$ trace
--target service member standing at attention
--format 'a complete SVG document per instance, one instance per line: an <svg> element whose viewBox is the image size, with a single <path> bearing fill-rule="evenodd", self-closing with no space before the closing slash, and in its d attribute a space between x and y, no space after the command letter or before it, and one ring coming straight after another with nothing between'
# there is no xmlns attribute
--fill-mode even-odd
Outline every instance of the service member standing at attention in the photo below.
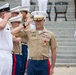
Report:
<svg viewBox="0 0 76 75"><path fill-rule="evenodd" d="M23 31L22 30L23 34L24 35L18 34L18 36L23 36L28 40L27 42L29 50L29 56L27 68L26 75L52 75L54 73L54 69L56 58L56 49L58 45L56 40L55 37L54 33L48 30L44 27L45 18L47 14L45 12L39 11L35 11L31 13L33 14L32 15L35 17L33 19L36 26L36 29L28 31ZM18 27L12 31L12 35L13 33L14 35L20 31L23 27L24 26L20 26ZM51 68L50 66L49 55L49 50L51 50L52 55L51 55L50 59L51 57ZM24 27L27 26L27 23L26 23Z"/></svg>
<svg viewBox="0 0 76 75"><path fill-rule="evenodd" d="M10 7L9 3L6 4L0 7L0 75L11 75L12 73L12 56L11 52L13 48L13 44L12 37L10 30L10 28L8 22L9 18L11 17L11 13L9 13Z"/></svg>
<svg viewBox="0 0 76 75"><path fill-rule="evenodd" d="M22 49L21 44L21 39L19 37L13 36L13 44L14 46L12 52L13 58L13 62L12 75L21 75L21 70L22 72L21 68L22 70L22 51L21 47ZM21 7L19 6L13 8L11 8L10 11L12 14L12 18L9 20L11 25L11 29L13 29L20 25L20 24L22 21L22 16L19 16L20 12L19 8Z"/></svg>

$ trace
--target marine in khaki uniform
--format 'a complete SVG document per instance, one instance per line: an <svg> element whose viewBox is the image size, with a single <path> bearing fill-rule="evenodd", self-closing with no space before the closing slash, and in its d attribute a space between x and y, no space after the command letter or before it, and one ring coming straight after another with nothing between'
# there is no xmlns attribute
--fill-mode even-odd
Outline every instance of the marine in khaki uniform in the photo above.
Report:
<svg viewBox="0 0 76 75"><path fill-rule="evenodd" d="M20 6L16 6L18 7L11 8L10 11L12 13L12 17L9 22L11 22L11 24L12 28L13 29L17 27L17 25L18 27L21 22L22 22L22 15L20 13ZM18 43L15 43L16 39L15 41L16 37L17 36L13 36L13 41L14 39L13 44L14 42L14 48L12 52L15 54L18 54L16 53L20 54L19 53L22 54L21 47L20 43L21 44L20 40L18 45ZM12 22L13 24L14 22L18 23L20 23L16 25L14 24L12 26ZM20 50L20 51L19 52L19 50Z"/></svg>
<svg viewBox="0 0 76 75"><path fill-rule="evenodd" d="M13 41L14 47L12 52L14 53L12 54L18 54L22 55L21 42L21 38L19 37L13 36ZM19 26L22 21L22 15L18 15L18 16L11 18L10 21L12 25L12 29L13 29Z"/></svg>
<svg viewBox="0 0 76 75"><path fill-rule="evenodd" d="M35 17L33 19L36 26L36 29L28 31L24 31L26 30L22 31L22 32L20 30L23 28L23 26L20 26L13 30L12 33L12 34L16 35L15 34L19 32L19 33L18 35L16 36L20 36L24 37L22 36L26 37L24 38L28 37L27 40L28 40L27 42L29 50L29 57L28 62L26 75L52 75L54 73L54 69L56 58L56 49L58 45L56 40L55 37L54 33L46 29L44 26L45 19L47 14L45 12L41 11L35 11L31 13L33 14L32 15ZM52 54L51 59L51 68L50 66L49 55L49 51L50 49ZM29 24L26 23L24 27L26 26ZM23 32L23 36L21 33L20 35L20 32L22 33Z"/></svg>
<svg viewBox="0 0 76 75"><path fill-rule="evenodd" d="M13 48L12 52L13 56L13 66L12 75L21 75L22 63L22 49L21 42L21 38L16 36L13 36ZM13 17L11 18L10 21L12 25L12 29L13 29L19 26L22 21L22 15L17 15L19 16Z"/></svg>

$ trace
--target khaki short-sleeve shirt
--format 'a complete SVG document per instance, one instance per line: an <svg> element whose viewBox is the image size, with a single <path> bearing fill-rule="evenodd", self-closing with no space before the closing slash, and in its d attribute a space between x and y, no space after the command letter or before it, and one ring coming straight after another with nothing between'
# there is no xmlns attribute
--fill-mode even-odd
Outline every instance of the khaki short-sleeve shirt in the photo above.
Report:
<svg viewBox="0 0 76 75"><path fill-rule="evenodd" d="M13 48L12 53L15 54L20 54L21 56L22 52L21 41L20 41L17 43L13 41ZM14 39L14 36L13 37Z"/></svg>
<svg viewBox="0 0 76 75"><path fill-rule="evenodd" d="M29 50L29 57L49 57L49 49L51 46L51 49L56 48L58 45L54 35L52 32L44 28L44 30L39 34L37 30L25 31L23 31L24 34L22 35L27 36L27 42Z"/></svg>

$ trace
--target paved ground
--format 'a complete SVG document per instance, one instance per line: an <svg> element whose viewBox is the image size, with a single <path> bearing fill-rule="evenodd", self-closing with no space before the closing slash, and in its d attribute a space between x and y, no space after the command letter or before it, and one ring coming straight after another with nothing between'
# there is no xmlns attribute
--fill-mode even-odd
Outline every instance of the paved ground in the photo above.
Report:
<svg viewBox="0 0 76 75"><path fill-rule="evenodd" d="M55 67L54 74L52 75L76 75L76 67ZM26 74L25 73L25 75L26 75Z"/></svg>
<svg viewBox="0 0 76 75"><path fill-rule="evenodd" d="M55 67L55 70L53 75L76 75L76 67Z"/></svg>

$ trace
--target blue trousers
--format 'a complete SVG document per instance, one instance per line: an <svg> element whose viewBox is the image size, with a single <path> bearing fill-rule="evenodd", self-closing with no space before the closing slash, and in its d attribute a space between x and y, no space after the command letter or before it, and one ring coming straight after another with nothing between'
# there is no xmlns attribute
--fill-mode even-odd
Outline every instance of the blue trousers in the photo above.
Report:
<svg viewBox="0 0 76 75"><path fill-rule="evenodd" d="M27 68L26 75L49 75L50 71L50 64L49 60L33 60L29 59L28 62Z"/></svg>
<svg viewBox="0 0 76 75"><path fill-rule="evenodd" d="M13 55L13 64L12 75L21 75L22 63L22 55L14 54Z"/></svg>
<svg viewBox="0 0 76 75"><path fill-rule="evenodd" d="M28 53L28 52L27 48L28 49L27 45L22 44L22 74L20 75L24 75L26 69L26 65Z"/></svg>

